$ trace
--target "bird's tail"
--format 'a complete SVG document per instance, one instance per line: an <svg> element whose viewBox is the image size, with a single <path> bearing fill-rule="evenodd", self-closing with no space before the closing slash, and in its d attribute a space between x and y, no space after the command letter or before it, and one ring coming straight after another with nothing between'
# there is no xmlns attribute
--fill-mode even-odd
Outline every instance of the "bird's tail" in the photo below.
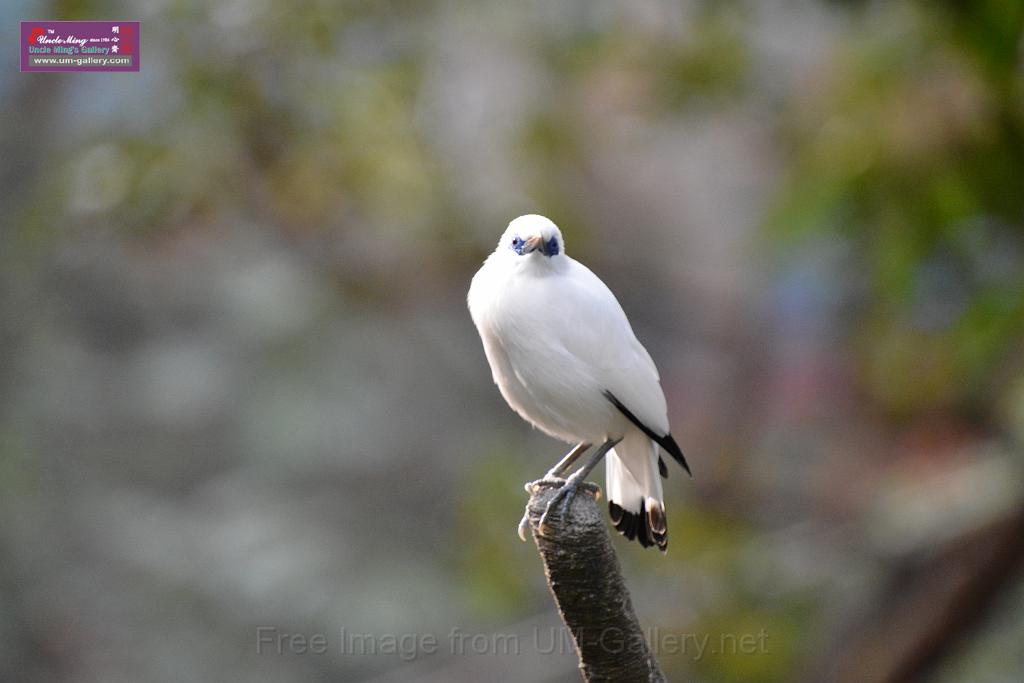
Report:
<svg viewBox="0 0 1024 683"><path fill-rule="evenodd" d="M667 523L659 465L658 447L656 443L638 430L632 430L606 457L606 485L609 501L610 516L616 529L630 540L636 539L644 548L655 544L664 552L667 548Z"/></svg>

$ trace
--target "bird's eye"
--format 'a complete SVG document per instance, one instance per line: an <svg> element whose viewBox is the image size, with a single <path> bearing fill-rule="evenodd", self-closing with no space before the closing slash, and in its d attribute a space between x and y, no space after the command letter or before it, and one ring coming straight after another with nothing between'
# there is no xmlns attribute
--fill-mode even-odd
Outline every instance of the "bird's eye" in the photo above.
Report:
<svg viewBox="0 0 1024 683"><path fill-rule="evenodd" d="M522 241L519 237L514 237L512 241L512 245L514 246L518 246Z"/></svg>

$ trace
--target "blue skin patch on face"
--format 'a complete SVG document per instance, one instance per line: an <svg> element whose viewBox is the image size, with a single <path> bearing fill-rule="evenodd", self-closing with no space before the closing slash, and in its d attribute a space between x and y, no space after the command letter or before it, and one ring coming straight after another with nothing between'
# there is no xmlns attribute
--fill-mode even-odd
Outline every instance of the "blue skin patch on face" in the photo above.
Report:
<svg viewBox="0 0 1024 683"><path fill-rule="evenodd" d="M541 253L549 257L556 255L560 253L559 245L557 237L553 236L545 243L543 243L540 249ZM511 240L510 248L519 255L524 255L525 241L517 235Z"/></svg>

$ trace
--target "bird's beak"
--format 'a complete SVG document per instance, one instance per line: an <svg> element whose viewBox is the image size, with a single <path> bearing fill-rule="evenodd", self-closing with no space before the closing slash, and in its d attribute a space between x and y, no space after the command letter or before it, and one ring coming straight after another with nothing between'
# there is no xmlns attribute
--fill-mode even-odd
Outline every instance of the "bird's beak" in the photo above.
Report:
<svg viewBox="0 0 1024 683"><path fill-rule="evenodd" d="M525 240L523 249L523 253L531 253L542 247L543 241L542 237L538 235L535 235Z"/></svg>

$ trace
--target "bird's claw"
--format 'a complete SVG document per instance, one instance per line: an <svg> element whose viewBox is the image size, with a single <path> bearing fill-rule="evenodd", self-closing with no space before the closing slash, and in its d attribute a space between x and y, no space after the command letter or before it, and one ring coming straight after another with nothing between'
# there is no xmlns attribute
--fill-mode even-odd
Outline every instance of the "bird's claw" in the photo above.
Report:
<svg viewBox="0 0 1024 683"><path fill-rule="evenodd" d="M527 533L529 529L529 511L528 506L518 525L518 535L524 543L527 539Z"/></svg>
<svg viewBox="0 0 1024 683"><path fill-rule="evenodd" d="M524 488L526 492L532 495L539 487L546 485L555 488L561 488L566 484L566 480L548 473L541 479L524 483ZM527 503L526 509L519 523L517 531L521 540L525 542L528 538L529 524L529 503Z"/></svg>
<svg viewBox="0 0 1024 683"><path fill-rule="evenodd" d="M525 490L532 495L539 488L545 486L558 489L555 494L548 502L538 524L540 535L545 536L544 530L549 514L555 507L563 518L569 511L572 500L580 488L592 493L596 498L600 498L601 490L597 485L573 476L566 479L549 475L539 480L528 482L524 485ZM529 502L517 528L520 539L526 542L530 528L529 517Z"/></svg>
<svg viewBox="0 0 1024 683"><path fill-rule="evenodd" d="M545 531L548 517L553 509L557 509L559 515L564 518L569 511L573 499L581 487L599 498L601 494L598 485L583 481L581 478L571 477L563 481L544 479L532 483L530 488L531 494L537 485L547 484L559 487L554 495L548 502L538 524L538 529L541 536L546 536ZM520 524L520 536L525 541L525 532L529 527L529 505Z"/></svg>
<svg viewBox="0 0 1024 683"><path fill-rule="evenodd" d="M544 512L539 520L538 527L542 536L546 536L545 530L547 525L547 519L553 508L557 508L559 516L564 518L578 487L578 483L567 481L554 495L548 502Z"/></svg>

